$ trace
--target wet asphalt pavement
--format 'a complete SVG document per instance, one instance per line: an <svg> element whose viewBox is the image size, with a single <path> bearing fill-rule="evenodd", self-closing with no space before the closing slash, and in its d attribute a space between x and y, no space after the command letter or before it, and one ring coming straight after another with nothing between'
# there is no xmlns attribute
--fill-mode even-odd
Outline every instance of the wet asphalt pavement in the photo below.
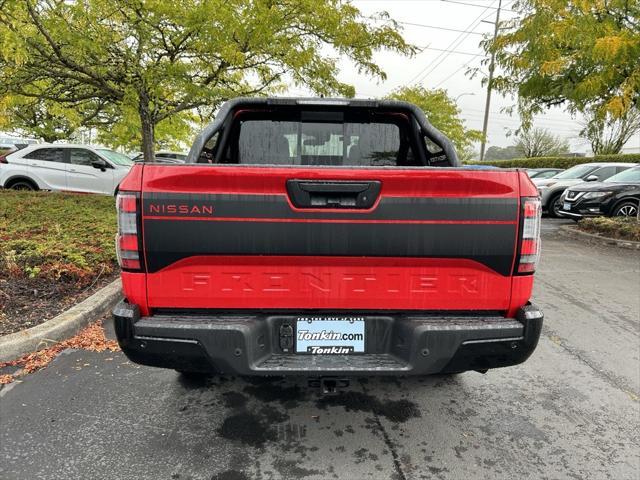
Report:
<svg viewBox="0 0 640 480"><path fill-rule="evenodd" d="M636 251L589 245L560 236L555 228L565 221L543 220L543 259L536 278L534 301L543 307L547 318L537 351L525 364L482 374L472 372L452 377L359 380L338 397L322 397L306 388L304 381L263 381L216 377L201 383L187 381L172 371L131 365L121 353L66 351L48 367L0 390L0 479L195 479L218 480L272 479L535 479L638 479L640 474L640 254Z"/></svg>

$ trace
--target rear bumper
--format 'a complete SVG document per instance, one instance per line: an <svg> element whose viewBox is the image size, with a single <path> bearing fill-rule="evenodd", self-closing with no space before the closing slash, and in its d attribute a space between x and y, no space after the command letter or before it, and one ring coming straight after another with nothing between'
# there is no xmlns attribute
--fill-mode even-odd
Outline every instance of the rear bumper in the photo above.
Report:
<svg viewBox="0 0 640 480"><path fill-rule="evenodd" d="M192 314L164 314L141 318L137 307L122 301L113 311L116 334L121 348L131 361L145 365L189 371L217 372L230 374L267 376L272 375L421 375L498 368L522 363L531 355L538 342L543 320L543 313L532 304L519 309L515 319L493 316L394 314L357 314L366 318L365 354L341 355L302 355L282 352L280 334L282 324L295 324L296 314L240 314L222 313Z"/></svg>

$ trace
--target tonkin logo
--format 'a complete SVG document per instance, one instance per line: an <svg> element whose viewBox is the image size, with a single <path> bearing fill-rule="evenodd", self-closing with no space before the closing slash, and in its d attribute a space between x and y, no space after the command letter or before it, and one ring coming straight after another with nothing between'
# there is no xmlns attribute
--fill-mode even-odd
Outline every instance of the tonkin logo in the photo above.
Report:
<svg viewBox="0 0 640 480"><path fill-rule="evenodd" d="M178 204L174 203L170 204L154 203L147 203L147 213L150 215L186 216L202 216L213 215L214 209L212 205L194 204Z"/></svg>

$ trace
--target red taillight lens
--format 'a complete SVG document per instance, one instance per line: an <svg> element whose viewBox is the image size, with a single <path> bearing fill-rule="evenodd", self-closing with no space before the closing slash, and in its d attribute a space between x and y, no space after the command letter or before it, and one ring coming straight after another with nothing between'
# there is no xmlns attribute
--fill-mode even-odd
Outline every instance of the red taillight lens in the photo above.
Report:
<svg viewBox="0 0 640 480"><path fill-rule="evenodd" d="M141 270L141 257L138 226L138 198L137 194L130 192L119 192L116 198L116 203L118 223L118 232L116 238L116 248L118 260L121 268L129 270Z"/></svg>
<svg viewBox="0 0 640 480"><path fill-rule="evenodd" d="M6 155L0 155L0 164L8 164L7 158L8 154L4 154Z"/></svg>
<svg viewBox="0 0 640 480"><path fill-rule="evenodd" d="M540 235L541 215L542 211L540 199L537 197L522 197L522 225L520 251L517 272L521 274L526 274L534 272L538 263L540 255Z"/></svg>

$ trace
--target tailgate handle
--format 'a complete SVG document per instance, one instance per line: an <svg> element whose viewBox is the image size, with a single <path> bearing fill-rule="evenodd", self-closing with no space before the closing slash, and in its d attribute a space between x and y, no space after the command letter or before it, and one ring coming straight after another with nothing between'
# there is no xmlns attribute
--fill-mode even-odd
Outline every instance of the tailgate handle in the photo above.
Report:
<svg viewBox="0 0 640 480"><path fill-rule="evenodd" d="M370 209L375 203L379 195L381 186L380 181L366 181L360 182L293 180L287 180L287 190L292 203L296 208L321 208Z"/></svg>

